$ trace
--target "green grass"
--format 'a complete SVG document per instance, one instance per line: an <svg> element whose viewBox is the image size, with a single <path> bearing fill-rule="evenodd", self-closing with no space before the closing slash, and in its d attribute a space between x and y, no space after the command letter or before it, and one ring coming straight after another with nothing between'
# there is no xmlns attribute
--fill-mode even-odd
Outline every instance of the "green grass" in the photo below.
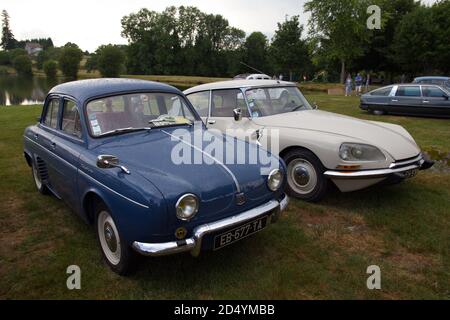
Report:
<svg viewBox="0 0 450 320"><path fill-rule="evenodd" d="M33 123L40 112L40 107L17 107L0 107L0 242L0 298L18 298L171 299L409 299L450 299L449 253L450 243L450 174L443 171L421 172L416 178L399 185L388 187L377 187L344 195L333 190L321 204L310 204L293 200L279 222L253 237L217 252L206 253L195 259L186 254L168 257L143 259L136 274L127 278L116 276L103 264L92 227L85 225L60 201L51 196L43 196L35 191L30 172L22 156L22 134L25 127ZM323 109L364 118L401 124L412 133L422 148L436 150L445 155L450 151L450 129L448 120L366 115L357 108L358 99L320 95L309 96ZM80 266L82 271L82 290L69 291L66 287L66 267L73 264ZM380 265L382 273L382 290L371 291L366 288L366 269L371 264Z"/></svg>

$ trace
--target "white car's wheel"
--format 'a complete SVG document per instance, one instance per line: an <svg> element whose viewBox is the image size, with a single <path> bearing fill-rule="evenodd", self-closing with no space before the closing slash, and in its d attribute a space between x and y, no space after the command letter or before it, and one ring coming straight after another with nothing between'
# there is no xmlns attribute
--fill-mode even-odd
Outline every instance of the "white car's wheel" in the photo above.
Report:
<svg viewBox="0 0 450 320"><path fill-rule="evenodd" d="M318 201L326 194L328 183L328 179L323 175L324 169L319 159L310 151L303 149L297 149L289 152L283 157L287 167L287 182L286 191L290 196L307 201L313 202Z"/></svg>
<svg viewBox="0 0 450 320"><path fill-rule="evenodd" d="M107 207L103 204L99 204L96 209L96 230L103 256L106 262L113 271L121 275L127 274L134 266L134 262L135 254L130 247L123 242L117 227Z"/></svg>

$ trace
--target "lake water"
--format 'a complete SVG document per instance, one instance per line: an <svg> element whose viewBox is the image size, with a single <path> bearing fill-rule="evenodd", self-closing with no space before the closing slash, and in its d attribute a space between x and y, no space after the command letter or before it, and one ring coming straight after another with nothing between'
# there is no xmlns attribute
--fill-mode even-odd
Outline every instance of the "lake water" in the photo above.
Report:
<svg viewBox="0 0 450 320"><path fill-rule="evenodd" d="M62 80L53 80L51 81L46 78L38 77L0 76L0 106L17 105L23 105L42 104L49 90Z"/></svg>

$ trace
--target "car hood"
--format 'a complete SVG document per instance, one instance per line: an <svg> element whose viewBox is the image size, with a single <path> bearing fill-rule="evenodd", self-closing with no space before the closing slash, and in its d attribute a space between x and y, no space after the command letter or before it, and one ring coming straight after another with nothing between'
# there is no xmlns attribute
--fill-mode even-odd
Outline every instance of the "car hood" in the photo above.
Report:
<svg viewBox="0 0 450 320"><path fill-rule="evenodd" d="M400 126L386 123L361 120L356 118L318 110L306 110L253 119L257 125L268 127L288 128L320 132L342 136L343 142L357 142L374 145L390 154L394 160L399 160L409 158L419 154L420 150L416 143L406 130ZM321 137L318 137L319 144Z"/></svg>
<svg viewBox="0 0 450 320"><path fill-rule="evenodd" d="M201 202L198 216L207 215L222 215L238 210L242 210L242 206L236 208L236 201L235 197L239 190L245 194L247 201L243 207L252 206L273 197L266 184L267 177L261 175L261 164L236 164L236 160L229 164L225 164L214 161L205 155L202 159L209 160L209 164L204 163L181 163L172 160L172 153L183 148L186 154L190 154L190 160L201 159L205 153L211 154L205 148L194 146L188 142L193 142L194 134L200 134L205 131L194 133L194 129L183 130L183 137L187 143L183 143L176 139L177 135L174 128L166 128L164 129L153 129L148 132L126 134L109 138L94 149L97 154L110 154L118 157L121 165L126 166L132 174L140 174L158 188L166 200L169 209L174 207L180 196L186 193L193 193L197 195ZM224 148L229 143L223 135L216 135L217 139L223 141ZM271 159L275 159L278 165L280 165L279 159L265 152ZM248 148L258 148L252 144L246 144Z"/></svg>

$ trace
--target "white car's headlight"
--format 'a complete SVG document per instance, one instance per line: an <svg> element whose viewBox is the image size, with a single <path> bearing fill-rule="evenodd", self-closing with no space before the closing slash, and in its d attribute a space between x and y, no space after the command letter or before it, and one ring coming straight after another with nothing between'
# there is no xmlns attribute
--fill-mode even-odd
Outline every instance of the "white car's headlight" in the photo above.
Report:
<svg viewBox="0 0 450 320"><path fill-rule="evenodd" d="M339 155L342 160L349 161L381 161L386 160L385 155L376 147L369 145L364 144L348 143L343 143L340 148Z"/></svg>
<svg viewBox="0 0 450 320"><path fill-rule="evenodd" d="M283 176L282 171L278 169L275 169L270 172L270 173L267 180L268 188L272 191L276 191L281 187L283 180Z"/></svg>
<svg viewBox="0 0 450 320"><path fill-rule="evenodd" d="M198 198L193 194L186 194L182 196L181 196L177 202L176 205L176 214L179 219L184 220L189 220L193 218L198 211L199 203Z"/></svg>

